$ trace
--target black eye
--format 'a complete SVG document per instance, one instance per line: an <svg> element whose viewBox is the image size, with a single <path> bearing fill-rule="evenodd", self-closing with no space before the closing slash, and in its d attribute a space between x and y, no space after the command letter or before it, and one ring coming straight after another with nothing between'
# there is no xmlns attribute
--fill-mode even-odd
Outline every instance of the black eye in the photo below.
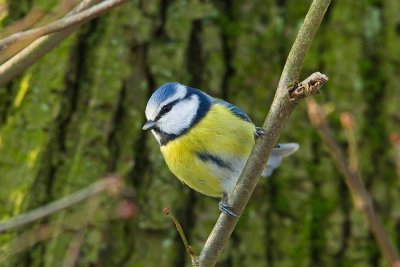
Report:
<svg viewBox="0 0 400 267"><path fill-rule="evenodd" d="M172 105L170 104L168 104L166 105L161 108L161 112L164 114L168 112L172 109Z"/></svg>

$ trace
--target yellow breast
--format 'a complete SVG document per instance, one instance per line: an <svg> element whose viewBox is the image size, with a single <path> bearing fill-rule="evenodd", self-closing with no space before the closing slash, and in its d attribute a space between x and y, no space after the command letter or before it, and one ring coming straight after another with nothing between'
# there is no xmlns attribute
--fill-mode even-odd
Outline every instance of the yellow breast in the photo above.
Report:
<svg viewBox="0 0 400 267"><path fill-rule="evenodd" d="M183 182L195 190L209 196L218 197L228 190L232 186L226 186L232 182L236 183L238 176L237 171L233 172L227 169L218 169L210 163L200 159L197 153L205 153L218 156L222 159L229 161L233 159L240 159L240 161L245 161L249 155L254 144L254 139L253 134L255 127L252 123L243 120L234 115L228 108L220 105L213 105L205 117L186 133L162 146L161 151L170 170Z"/></svg>

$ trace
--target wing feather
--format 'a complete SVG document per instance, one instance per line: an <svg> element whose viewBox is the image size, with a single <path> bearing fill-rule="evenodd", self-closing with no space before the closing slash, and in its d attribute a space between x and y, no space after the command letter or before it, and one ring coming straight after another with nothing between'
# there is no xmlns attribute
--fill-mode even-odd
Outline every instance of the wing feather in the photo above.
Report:
<svg viewBox="0 0 400 267"><path fill-rule="evenodd" d="M238 117L245 121L253 123L248 115L240 109L234 105L226 101L219 99L214 98L213 100L213 104L221 105L227 107L232 113L233 114Z"/></svg>

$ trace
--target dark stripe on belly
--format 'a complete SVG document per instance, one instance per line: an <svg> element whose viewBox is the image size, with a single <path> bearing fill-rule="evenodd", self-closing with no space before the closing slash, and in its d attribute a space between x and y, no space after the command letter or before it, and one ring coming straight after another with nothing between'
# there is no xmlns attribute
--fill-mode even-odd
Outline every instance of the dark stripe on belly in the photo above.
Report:
<svg viewBox="0 0 400 267"><path fill-rule="evenodd" d="M231 165L219 157L205 152L198 152L197 155L199 159L205 162L210 162L222 168L226 168L227 169L232 170L232 169Z"/></svg>

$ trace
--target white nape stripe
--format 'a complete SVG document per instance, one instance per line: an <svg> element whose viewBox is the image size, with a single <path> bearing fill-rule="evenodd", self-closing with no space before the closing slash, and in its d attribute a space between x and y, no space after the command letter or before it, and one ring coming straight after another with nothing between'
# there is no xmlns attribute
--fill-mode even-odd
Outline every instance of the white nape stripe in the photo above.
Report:
<svg viewBox="0 0 400 267"><path fill-rule="evenodd" d="M158 111L164 106L176 100L182 99L186 96L187 92L187 88L183 85L182 84L178 84L176 87L176 91L175 94L174 94L161 103L158 109Z"/></svg>
<svg viewBox="0 0 400 267"><path fill-rule="evenodd" d="M179 135L185 129L189 128L191 124L197 113L200 103L199 97L197 95L193 95L189 98L181 101L174 105L171 111L166 114L159 119L157 123L158 127L164 132L168 134L172 134Z"/></svg>

